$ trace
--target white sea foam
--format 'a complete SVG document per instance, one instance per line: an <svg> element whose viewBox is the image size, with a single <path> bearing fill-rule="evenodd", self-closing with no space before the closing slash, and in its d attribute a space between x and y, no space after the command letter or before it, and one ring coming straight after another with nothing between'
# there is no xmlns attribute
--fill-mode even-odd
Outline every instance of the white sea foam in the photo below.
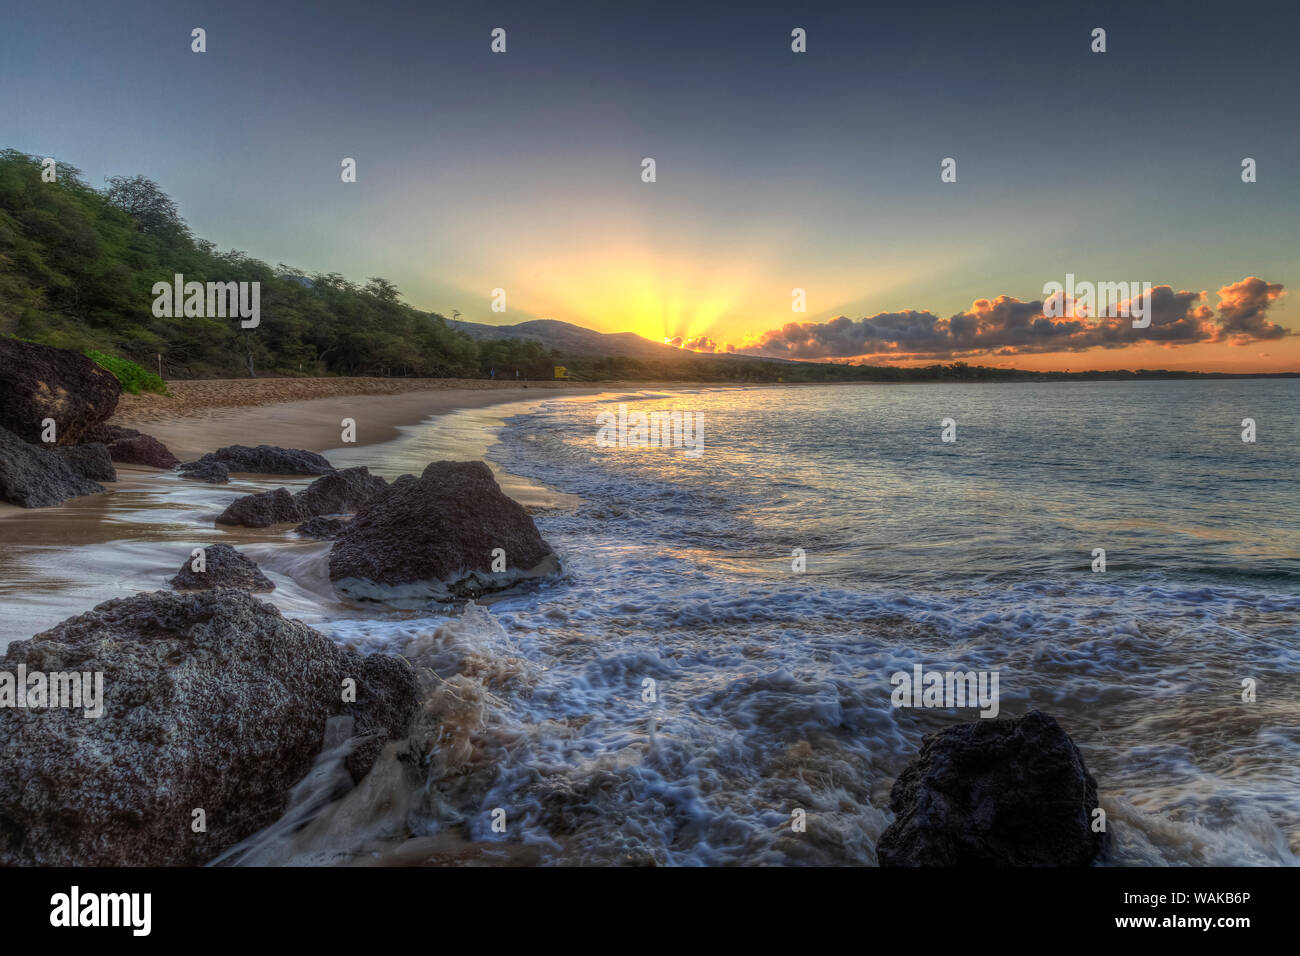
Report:
<svg viewBox="0 0 1300 956"><path fill-rule="evenodd" d="M1168 383L1157 425L1125 415L1153 392L1069 385L1022 395L1023 386L704 390L688 398L717 436L701 460L594 448L592 402L640 401L648 408L673 408L679 395L546 399L507 427L490 455L525 486L580 495L577 505L536 518L563 563L563 576L536 589L466 606L403 612L341 603L319 571L327 546L272 531L229 531L279 586L269 599L350 647L406 655L423 677L426 701L409 739L391 744L363 785L340 797L325 754L317 783L295 797L291 825L249 840L243 862L813 863L873 864L894 778L915 755L923 734L972 718L968 712L892 708L890 674L900 670L998 670L1003 716L1037 707L1055 715L1075 739L1098 783L1114 841L1111 864L1294 864L1300 834L1299 526L1287 482L1298 466L1293 384L1236 384L1279 431L1246 459L1202 424L1235 407L1209 383ZM208 499L173 481L177 497L138 503L140 522L176 545L160 559L154 542L116 541L81 573L95 594L156 586L187 554ZM388 465L359 456L344 462L402 471L438 442L430 424L381 449ZM941 447L936 423L950 413L962 422L960 443ZM1107 546L1109 571L1091 573L1089 551ZM1257 682L1256 704L1241 701L1242 678ZM807 832L791 831L792 811L807 812ZM792 570L792 548L806 552L806 572ZM25 553L38 573L55 555ZM505 833L493 830L493 809L505 811ZM1034 417L1007 415L1032 401Z"/></svg>

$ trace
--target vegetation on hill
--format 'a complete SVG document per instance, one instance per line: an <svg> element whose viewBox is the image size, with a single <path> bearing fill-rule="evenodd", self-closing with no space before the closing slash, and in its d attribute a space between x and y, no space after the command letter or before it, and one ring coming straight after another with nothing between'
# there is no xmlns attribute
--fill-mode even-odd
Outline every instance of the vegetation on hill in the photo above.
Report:
<svg viewBox="0 0 1300 956"><path fill-rule="evenodd" d="M98 365L112 373L126 392L136 394L145 391L166 395L167 391L165 383L158 375L150 372L133 362L89 348L84 354Z"/></svg>
<svg viewBox="0 0 1300 956"><path fill-rule="evenodd" d="M308 276L283 264L273 268L238 251L221 252L211 243L193 237L170 199L144 177L114 178L103 192L89 187L79 171L61 162L55 182L42 182L40 159L12 150L0 151L0 332L47 344L123 357L147 369L162 365L165 377L192 378L249 375L349 375L478 376L480 351L470 338L449 328L441 316L423 313L400 302L396 287L376 277L361 287L337 274ZM170 282L178 272L188 281L260 281L260 325L244 330L237 320L194 317L160 318L153 316L153 283Z"/></svg>

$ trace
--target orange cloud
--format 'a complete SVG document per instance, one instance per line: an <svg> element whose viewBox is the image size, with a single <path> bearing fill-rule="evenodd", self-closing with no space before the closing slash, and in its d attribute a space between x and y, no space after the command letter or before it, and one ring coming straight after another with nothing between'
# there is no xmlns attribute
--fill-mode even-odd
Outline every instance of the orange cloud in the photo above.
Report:
<svg viewBox="0 0 1300 956"><path fill-rule="evenodd" d="M903 359L944 359L988 355L1007 357L1055 352L1081 352L1093 349L1123 349L1151 345L1168 347L1225 342L1234 345L1280 338L1294 333L1264 317L1269 307L1284 293L1282 285L1250 277L1220 288L1218 314L1206 304L1207 292L1177 291L1167 285L1152 287L1150 325L1136 329L1127 316L1093 318L1081 316L1048 317L1042 301L1022 301L1009 295L976 299L969 309L944 319L929 311L890 312L854 320L844 316L820 323L792 323L747 338L744 351L800 359L891 357Z"/></svg>
<svg viewBox="0 0 1300 956"><path fill-rule="evenodd" d="M1291 334L1287 329L1266 319L1265 314L1270 305L1285 293L1281 283L1268 283L1257 277L1251 276L1219 289L1221 321L1215 341L1226 339L1232 345L1247 345L1250 341L1276 339Z"/></svg>

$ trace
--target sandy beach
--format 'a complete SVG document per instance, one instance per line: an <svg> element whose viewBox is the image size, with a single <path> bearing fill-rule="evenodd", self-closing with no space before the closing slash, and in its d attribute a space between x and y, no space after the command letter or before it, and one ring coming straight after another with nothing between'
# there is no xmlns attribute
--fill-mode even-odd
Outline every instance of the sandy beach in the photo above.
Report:
<svg viewBox="0 0 1300 956"><path fill-rule="evenodd" d="M402 436L402 426L414 426L438 416L437 440L427 437L417 459L404 463L403 470L417 473L432 459L483 459L499 421L489 407L524 409L534 400L559 394L586 395L609 391L609 386L560 382L498 383L480 380L442 380L335 378L177 381L169 383L169 396L123 394L111 423L141 430L161 441L184 462L225 446L266 444L321 453L327 452L344 467L375 463L376 448ZM247 476L223 486L177 480L176 474L140 465L117 464L117 481L103 483L107 493L71 498L57 506L31 509L0 502L0 600L12 599L0 647L90 606L76 595L85 576L77 552L113 544L144 501L167 501L154 515L159 521L139 526L128 536L146 547L143 566L118 569L123 577L142 572L151 589L164 583L163 571L175 563L165 541L194 536L193 523L171 512L204 514L199 526L210 525L212 508L219 509L241 494L309 483L309 479ZM493 468L514 499L530 507L557 507L569 498ZM246 547L279 540L281 532L226 528L220 533ZM342 420L355 421L355 441L343 442ZM114 585L94 595L91 604L120 593ZM108 566L118 559L101 552L96 562Z"/></svg>
<svg viewBox="0 0 1300 956"><path fill-rule="evenodd" d="M178 457L186 461L228 444L268 444L319 452L342 445L342 419L355 421L355 444L362 445L390 440L398 435L397 426L417 423L431 415L531 399L559 389L573 394L592 394L619 387L613 383L594 385L559 381L522 383L464 379L319 378L175 381L167 384L171 396L123 394L111 423L139 429L159 439Z"/></svg>

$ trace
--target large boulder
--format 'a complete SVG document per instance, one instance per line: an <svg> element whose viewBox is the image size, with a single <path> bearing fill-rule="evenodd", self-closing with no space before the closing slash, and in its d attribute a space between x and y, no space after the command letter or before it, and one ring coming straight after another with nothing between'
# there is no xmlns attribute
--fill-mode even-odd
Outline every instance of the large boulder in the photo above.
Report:
<svg viewBox="0 0 1300 956"><path fill-rule="evenodd" d="M92 481L101 481L116 482L117 477L108 448L101 443L91 442L86 444L63 446L55 446L51 449L62 458L81 476Z"/></svg>
<svg viewBox="0 0 1300 956"><path fill-rule="evenodd" d="M104 423L89 432L86 440L105 443L112 460L119 463L143 465L163 469L172 469L181 463L158 439L133 429Z"/></svg>
<svg viewBox="0 0 1300 956"><path fill-rule="evenodd" d="M102 673L102 717L86 717L82 708L0 707L0 865L120 866L125 865L197 865L275 821L286 808L291 788L314 766L329 718L349 714L362 740L346 763L354 781L367 774L384 739L404 736L418 705L417 675L406 661L382 655L360 657L241 590L221 589L185 593L155 592L110 601L33 638L11 643L0 663L2 671ZM344 703L345 680L355 680L356 703ZM195 810L203 810L207 832L194 832Z"/></svg>
<svg viewBox="0 0 1300 956"><path fill-rule="evenodd" d="M897 817L882 834L876 851L881 866L1086 866L1104 850L1104 833L1093 832L1091 825L1097 802L1097 786L1073 741L1052 717L1036 710L1016 719L982 719L925 736L918 758L903 771L892 788L890 806Z"/></svg>
<svg viewBox="0 0 1300 956"><path fill-rule="evenodd" d="M227 587L254 592L269 592L276 587L260 570L257 564L230 545L216 544L203 547L203 571L194 570L195 557L188 558L169 583L176 590L198 590Z"/></svg>
<svg viewBox="0 0 1300 956"><path fill-rule="evenodd" d="M201 469L210 464L220 464L230 473L249 473L279 475L322 475L334 473L335 469L321 455L308 451L265 445L253 446L232 445L204 455L195 461L181 464L182 471Z"/></svg>
<svg viewBox="0 0 1300 956"><path fill-rule="evenodd" d="M29 508L53 506L73 497L104 492L104 488L94 481L86 478L58 453L49 449L26 442L8 430L0 427L0 500Z"/></svg>
<svg viewBox="0 0 1300 956"><path fill-rule="evenodd" d="M303 521L318 516L356 512L375 494L388 486L381 476L371 475L365 466L346 469L323 476L315 481L307 488L291 496L285 488L247 496L236 500L216 520L217 524L239 525L258 528L291 521Z"/></svg>
<svg viewBox="0 0 1300 956"><path fill-rule="evenodd" d="M440 461L429 464L419 478L405 474L384 490L375 494L334 542L329 555L329 575L339 593L357 599L416 605L427 601L469 597L558 571L558 559L521 505L504 495L485 463ZM493 551L504 550L504 570L493 571Z"/></svg>
<svg viewBox="0 0 1300 956"><path fill-rule="evenodd" d="M56 425L55 436L58 444L77 444L90 429L109 418L115 411L121 392L117 378L90 359L76 352L0 336L0 425L28 442L39 442L42 437L44 419L53 419Z"/></svg>

